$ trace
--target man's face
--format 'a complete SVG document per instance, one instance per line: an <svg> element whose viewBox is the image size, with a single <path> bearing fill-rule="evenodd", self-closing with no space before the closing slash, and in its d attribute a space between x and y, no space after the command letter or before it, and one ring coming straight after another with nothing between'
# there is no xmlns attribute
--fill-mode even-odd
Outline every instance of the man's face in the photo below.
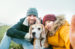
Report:
<svg viewBox="0 0 75 49"><path fill-rule="evenodd" d="M35 23L36 21L36 16L34 15L30 15L26 18L28 18L28 22L30 26L31 25Z"/></svg>

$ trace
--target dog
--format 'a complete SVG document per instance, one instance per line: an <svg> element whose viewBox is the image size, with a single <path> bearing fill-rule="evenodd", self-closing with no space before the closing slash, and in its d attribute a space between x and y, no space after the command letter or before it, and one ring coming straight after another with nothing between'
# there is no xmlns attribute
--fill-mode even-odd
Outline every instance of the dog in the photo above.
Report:
<svg viewBox="0 0 75 49"><path fill-rule="evenodd" d="M33 46L34 44L34 49L43 49L45 46L46 35L44 25L42 24L33 24L35 25L31 25L29 29L30 37L30 38L34 38L34 43Z"/></svg>

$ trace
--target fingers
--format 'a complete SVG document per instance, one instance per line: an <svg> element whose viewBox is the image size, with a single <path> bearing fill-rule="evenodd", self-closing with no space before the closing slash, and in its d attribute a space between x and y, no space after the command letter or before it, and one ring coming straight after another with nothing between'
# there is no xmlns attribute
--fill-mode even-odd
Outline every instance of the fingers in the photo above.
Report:
<svg viewBox="0 0 75 49"><path fill-rule="evenodd" d="M71 24L71 28L70 32L71 30L70 35L70 39L71 45L74 49L75 47L75 15L72 16Z"/></svg>
<svg viewBox="0 0 75 49"><path fill-rule="evenodd" d="M71 31L74 32L75 32L75 15L72 16L71 25Z"/></svg>
<svg viewBox="0 0 75 49"><path fill-rule="evenodd" d="M30 33L27 33L24 38L29 41L30 41Z"/></svg>

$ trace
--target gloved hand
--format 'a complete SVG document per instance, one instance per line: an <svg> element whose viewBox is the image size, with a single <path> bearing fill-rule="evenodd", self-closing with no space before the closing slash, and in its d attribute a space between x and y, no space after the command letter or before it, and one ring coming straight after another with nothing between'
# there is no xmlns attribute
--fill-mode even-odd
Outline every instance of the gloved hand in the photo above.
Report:
<svg viewBox="0 0 75 49"><path fill-rule="evenodd" d="M30 33L27 33L24 38L29 41L31 40L30 35L31 37Z"/></svg>
<svg viewBox="0 0 75 49"><path fill-rule="evenodd" d="M70 40L72 48L75 49L75 15L73 15L71 23L70 34Z"/></svg>

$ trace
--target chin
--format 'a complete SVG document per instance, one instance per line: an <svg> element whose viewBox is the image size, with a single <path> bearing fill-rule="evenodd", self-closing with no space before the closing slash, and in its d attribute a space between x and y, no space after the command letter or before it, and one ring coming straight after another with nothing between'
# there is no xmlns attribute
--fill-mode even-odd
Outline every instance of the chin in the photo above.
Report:
<svg viewBox="0 0 75 49"><path fill-rule="evenodd" d="M30 25L33 25L35 23L30 23Z"/></svg>

